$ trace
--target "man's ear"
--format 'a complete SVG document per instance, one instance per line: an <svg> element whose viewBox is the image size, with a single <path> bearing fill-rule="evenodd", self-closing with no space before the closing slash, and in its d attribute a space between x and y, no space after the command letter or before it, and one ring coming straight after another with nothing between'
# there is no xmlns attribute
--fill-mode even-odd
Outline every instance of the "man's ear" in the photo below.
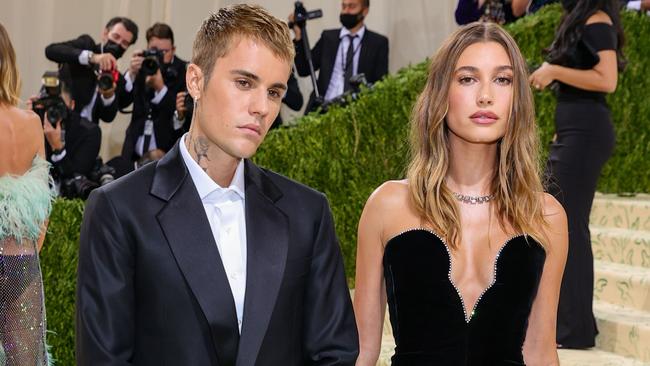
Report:
<svg viewBox="0 0 650 366"><path fill-rule="evenodd" d="M105 27L102 32L102 43L105 43L108 39L109 28L107 27Z"/></svg>
<svg viewBox="0 0 650 366"><path fill-rule="evenodd" d="M186 71L186 84L188 92L192 97L196 100L201 98L201 94L204 89L204 76L203 72L199 66L193 63L190 63Z"/></svg>
<svg viewBox="0 0 650 366"><path fill-rule="evenodd" d="M364 7L362 11L362 13L364 17L365 18L366 18L369 12L369 7Z"/></svg>

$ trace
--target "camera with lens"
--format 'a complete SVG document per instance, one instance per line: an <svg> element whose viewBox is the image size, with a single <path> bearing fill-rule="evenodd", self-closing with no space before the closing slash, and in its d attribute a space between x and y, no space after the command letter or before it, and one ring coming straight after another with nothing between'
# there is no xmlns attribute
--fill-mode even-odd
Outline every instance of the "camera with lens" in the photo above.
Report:
<svg viewBox="0 0 650 366"><path fill-rule="evenodd" d="M116 170L111 166L104 164L102 159L99 156L96 161L93 170L89 174L89 179L93 181L99 185L99 186L103 186L115 180Z"/></svg>
<svg viewBox="0 0 650 366"><path fill-rule="evenodd" d="M325 113L331 105L336 105L345 106L351 101L358 99L361 91L362 86L369 89L372 89L372 84L368 82L366 78L364 73L360 73L351 77L349 81L350 89L339 96L325 102L320 106Z"/></svg>
<svg viewBox="0 0 650 366"><path fill-rule="evenodd" d="M163 51L155 48L143 50L142 54L143 60L141 68L142 72L146 75L154 75L160 68L163 63Z"/></svg>
<svg viewBox="0 0 650 366"><path fill-rule="evenodd" d="M57 121L67 118L67 107L61 96L61 86L57 71L48 71L43 74L42 81L42 85L40 90L38 99L32 102L32 108L40 117L43 123L44 119L46 113L48 121L53 125L55 125Z"/></svg>
<svg viewBox="0 0 650 366"><path fill-rule="evenodd" d="M119 78L119 72L115 69L105 71L96 71L98 75L97 80L97 84L99 89L103 91L109 90L113 88L114 84L116 84Z"/></svg>
<svg viewBox="0 0 650 366"><path fill-rule="evenodd" d="M61 189L61 196L68 198L76 198L87 199L91 191L97 188L105 185L115 180L115 176L116 172L114 168L108 165L104 164L101 158L97 158L92 171L86 176L79 173L74 173L71 177L62 180Z"/></svg>
<svg viewBox="0 0 650 366"><path fill-rule="evenodd" d="M87 199L91 191L99 187L99 185L80 173L74 173L72 178L68 178L63 180L60 188L60 195L65 198L69 198L72 199L76 198Z"/></svg>
<svg viewBox="0 0 650 366"><path fill-rule="evenodd" d="M293 28L294 25L297 25L301 27L304 26L306 21L309 20L318 18L322 17L323 14L321 9L313 10L308 12L301 1L296 1L294 5L294 21L288 24L289 28Z"/></svg>

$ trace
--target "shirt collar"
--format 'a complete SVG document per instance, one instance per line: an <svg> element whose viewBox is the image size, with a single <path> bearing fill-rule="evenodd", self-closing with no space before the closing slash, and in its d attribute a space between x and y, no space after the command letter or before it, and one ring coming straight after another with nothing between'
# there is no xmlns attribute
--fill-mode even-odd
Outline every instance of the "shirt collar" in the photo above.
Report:
<svg viewBox="0 0 650 366"><path fill-rule="evenodd" d="M339 34L339 38L342 39L347 36L347 35L352 34L347 28L343 27L342 26ZM363 39L364 34L365 34L366 27L364 24L355 34L357 35L359 40Z"/></svg>
<svg viewBox="0 0 650 366"><path fill-rule="evenodd" d="M229 187L225 188L218 185L198 164L191 156L185 144L185 140L189 133L185 133L182 137L180 144L179 142L181 155L200 196L201 200L203 201L215 191L234 191L241 199L245 199L244 168L244 160L240 159L234 175Z"/></svg>

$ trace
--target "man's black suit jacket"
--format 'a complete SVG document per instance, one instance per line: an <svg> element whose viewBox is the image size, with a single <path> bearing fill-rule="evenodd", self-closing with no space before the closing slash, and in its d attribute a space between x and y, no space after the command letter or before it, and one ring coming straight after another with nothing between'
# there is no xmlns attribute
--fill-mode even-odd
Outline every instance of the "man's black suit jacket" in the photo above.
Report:
<svg viewBox="0 0 650 366"><path fill-rule="evenodd" d="M364 73L367 81L371 83L375 83L388 73L388 54L389 50L388 39L384 36L366 29L361 44L357 73ZM323 98L327 91L336 62L342 62L335 60L341 39L339 37L341 28L323 31L320 38L312 49L312 60L315 71L320 70L317 81L318 91ZM302 40L294 43L296 51L295 62L296 68L300 76L310 76L309 66L306 58L304 46ZM314 100L314 93L312 93L305 112L309 112L315 109Z"/></svg>
<svg viewBox="0 0 650 366"><path fill-rule="evenodd" d="M138 156L134 155L135 146L138 139L144 132L145 123L151 107L151 117L154 124L154 134L157 148L167 152L173 147L177 139L186 131L182 128L177 130L173 129L173 118L176 107L176 97L178 92L186 90L185 79L187 62L175 56L173 61L166 67L174 70L175 76L171 78L164 78L168 89L165 95L157 105L150 102L154 95L154 91L145 87L145 75L140 73L136 76L132 92L126 92L124 100L128 103L133 102L133 110L130 123L126 131L122 151L122 158L132 161L138 160ZM172 75L166 72L167 75Z"/></svg>
<svg viewBox="0 0 650 366"><path fill-rule="evenodd" d="M65 138L65 145L66 155L62 159L54 163L51 158L52 152L50 145L46 142L46 155L47 159L52 165L54 177L58 180L74 177L74 173L88 175L92 170L99 154L101 143L101 129L95 124L81 117L75 112L69 112L68 117L64 122ZM43 123L50 123L46 121Z"/></svg>
<svg viewBox="0 0 650 366"><path fill-rule="evenodd" d="M120 73L117 84L115 101L108 106L104 106L99 93L96 89L97 85L97 77L92 65L83 65L79 63L79 56L83 50L89 50L97 54L101 53L101 48L90 36L85 34L73 40L57 43L50 44L45 50L46 57L51 61L59 63L62 73L70 78L71 85L70 85L72 97L75 101L75 111L80 113L84 107L90 103L94 93L98 94L92 112L92 122L97 123L100 119L106 122L112 122L117 114L118 109L122 109L128 106L123 96L125 92L125 82L123 77Z"/></svg>
<svg viewBox="0 0 650 366"><path fill-rule="evenodd" d="M245 204L247 251L247 278L242 330L239 336L234 300L203 205L183 160L177 144L163 159L93 191L87 203L81 230L77 290L76 354L78 365L196 365L243 366L354 365L358 350L358 337L341 257L327 200L322 194L272 172L261 169L245 160Z"/></svg>

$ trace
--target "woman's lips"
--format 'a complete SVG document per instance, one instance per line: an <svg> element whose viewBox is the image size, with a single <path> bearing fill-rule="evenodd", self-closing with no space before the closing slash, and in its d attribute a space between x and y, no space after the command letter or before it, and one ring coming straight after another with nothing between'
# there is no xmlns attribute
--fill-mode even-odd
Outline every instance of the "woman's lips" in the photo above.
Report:
<svg viewBox="0 0 650 366"><path fill-rule="evenodd" d="M499 119L497 115L492 112L488 111L480 111L471 115L470 118L474 123L481 124L490 124L495 122Z"/></svg>

